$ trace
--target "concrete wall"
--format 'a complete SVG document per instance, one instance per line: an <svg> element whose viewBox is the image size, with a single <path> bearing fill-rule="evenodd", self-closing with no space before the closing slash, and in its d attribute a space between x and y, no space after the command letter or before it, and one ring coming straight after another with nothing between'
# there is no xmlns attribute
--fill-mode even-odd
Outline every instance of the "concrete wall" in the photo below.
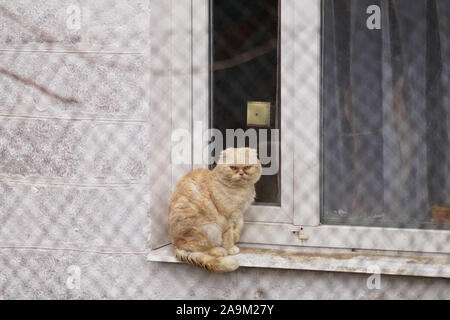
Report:
<svg viewBox="0 0 450 320"><path fill-rule="evenodd" d="M81 299L129 298L133 299L202 298L250 299L255 298L291 299L304 298L449 298L450 280L381 276L381 290L369 290L366 285L368 275L253 269L241 269L229 275L213 275L186 265L159 264L146 262L147 216L152 209L148 199L148 171L154 150L149 150L148 143L151 130L148 125L152 110L149 98L152 86L149 80L149 40L151 0L18 0L14 1L0 0L0 299ZM81 8L81 28L73 28L77 21L70 18L76 13L73 4ZM71 281L79 277L80 285Z"/></svg>

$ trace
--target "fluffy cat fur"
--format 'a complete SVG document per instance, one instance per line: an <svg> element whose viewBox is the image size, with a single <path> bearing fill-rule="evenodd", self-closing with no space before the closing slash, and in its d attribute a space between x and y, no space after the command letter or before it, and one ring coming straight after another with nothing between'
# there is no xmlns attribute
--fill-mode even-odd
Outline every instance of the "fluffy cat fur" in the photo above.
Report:
<svg viewBox="0 0 450 320"><path fill-rule="evenodd" d="M243 217L245 212L253 202L255 197L255 183L260 179L262 170L261 164L256 155L256 150L245 148L231 148L223 151L216 167L212 170L202 169L194 170L182 178L176 187L170 201L169 208L169 230L176 257L182 261L218 273L235 271L239 266L236 260L228 255L234 255L239 253L239 248L234 244L238 242L244 222Z"/></svg>

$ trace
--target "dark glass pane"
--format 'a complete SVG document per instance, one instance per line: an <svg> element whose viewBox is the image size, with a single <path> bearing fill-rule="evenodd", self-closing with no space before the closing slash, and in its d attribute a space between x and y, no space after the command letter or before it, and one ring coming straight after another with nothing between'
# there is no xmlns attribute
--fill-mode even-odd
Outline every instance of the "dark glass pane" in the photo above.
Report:
<svg viewBox="0 0 450 320"><path fill-rule="evenodd" d="M450 2L437 0L323 0L322 129L322 222L328 224L339 224L415 228L450 228L450 113L448 88L450 73ZM374 4L379 8L380 27L369 28L367 23L372 14L367 14L367 9Z"/></svg>
<svg viewBox="0 0 450 320"><path fill-rule="evenodd" d="M280 111L279 92L279 4L277 0L242 1L237 0L211 0L211 91L210 126L221 131L225 138L226 129L255 129L257 132L262 129L280 129L279 118ZM280 175L263 175L256 187L257 195L256 202L271 205L280 205ZM268 122L264 125L248 122L248 107L253 102L261 102L270 106L268 110ZM279 141L272 142L269 135L266 149L279 148Z"/></svg>

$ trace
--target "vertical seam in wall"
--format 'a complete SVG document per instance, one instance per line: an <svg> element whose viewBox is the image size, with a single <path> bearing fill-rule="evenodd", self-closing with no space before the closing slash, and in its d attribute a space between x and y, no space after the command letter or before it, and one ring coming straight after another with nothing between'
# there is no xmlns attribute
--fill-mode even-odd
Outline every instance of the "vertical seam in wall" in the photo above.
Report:
<svg viewBox="0 0 450 320"><path fill-rule="evenodd" d="M193 62L194 49L193 44L194 35L193 26L193 0L191 0L190 3L190 59L190 88L191 94L190 101L191 113L190 111L191 132L191 170L193 169L194 161L194 113L194 87L193 89L194 84L194 80L193 71L194 73Z"/></svg>
<svg viewBox="0 0 450 320"><path fill-rule="evenodd" d="M169 71L170 77L170 132L172 135L174 128L174 118L173 120L174 112L174 88L173 81L174 83L173 61L174 43L173 45L174 29L173 21L174 19L174 1L170 0L170 54L169 67L170 73ZM171 157L172 156L173 144L170 136L170 141L171 145L170 150L170 176L171 190L174 187L173 182L173 165Z"/></svg>

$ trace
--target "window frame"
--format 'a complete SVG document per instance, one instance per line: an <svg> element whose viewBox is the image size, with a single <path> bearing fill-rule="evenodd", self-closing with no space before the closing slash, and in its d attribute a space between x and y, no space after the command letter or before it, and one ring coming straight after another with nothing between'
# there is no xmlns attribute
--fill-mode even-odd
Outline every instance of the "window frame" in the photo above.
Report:
<svg viewBox="0 0 450 320"><path fill-rule="evenodd" d="M307 152L294 167L295 183L294 194L298 194L306 180L315 191L307 204L298 197L293 198L293 223L246 222L239 245L243 248L243 253L237 256L240 265L247 267L366 273L373 273L373 267L378 267L381 274L435 277L448 278L450 263L449 255L450 231L320 225L320 129L318 115L317 122L305 124L301 117L295 124L295 133L316 136L314 150L296 142L294 156ZM178 176L185 171L205 167L194 160L193 165L177 167L171 163L172 141L161 145L161 141L170 137L172 131L180 121L191 131L192 140L208 128L209 86L209 0L174 1L153 0L151 14L150 76L152 85L150 107L158 105L158 117L150 117L150 128L154 131L148 144L152 150L158 150L149 169L150 190L149 195L149 217L148 262L179 262L174 258L167 227L167 210L168 199ZM307 111L313 116L320 112L320 49L321 0L282 0L282 8L288 9L286 3L295 4L296 23L290 22L291 35L296 35L303 40L295 45L297 52L304 53L305 47L314 53L301 56L307 60L299 61L294 60L295 53L290 55L291 63L296 63L297 71L301 63L312 64L316 73L313 82L313 91L301 86L295 98L295 103L306 103ZM184 117L176 114L175 100L189 101L190 107ZM306 31L298 23L304 12L306 21L312 16L307 10L316 11L316 18ZM303 78L285 63L284 71L296 77L296 83L305 83ZM192 160L202 154L201 146L192 142ZM183 61L175 66L173 62L175 56ZM195 121L201 121L203 128L194 127ZM336 234L343 234L347 237L332 237ZM392 243L393 237L397 238L396 245ZM293 38L285 40L294 43ZM298 177L303 177L300 185Z"/></svg>
<svg viewBox="0 0 450 320"><path fill-rule="evenodd" d="M321 195L320 182L320 166L321 162L320 139L321 81L321 45L322 1L310 0L281 0L281 98L283 105L281 112L285 125L281 135L283 150L295 150L293 154L288 154L284 151L282 157L289 159L288 168L293 168L293 194L292 224L284 223L266 218L255 222L248 218L241 238L242 242L259 244L354 249L401 251L437 253L450 253L450 231L442 230L432 230L350 226L340 225L325 225L320 223L320 199ZM193 52L193 70L198 71L193 73L193 119L208 125L209 97L197 93L209 91L209 13L209 0L192 0L193 20L192 28ZM301 117L295 117L294 106L302 106ZM296 89L294 93L282 89L293 83ZM288 197L281 197L286 201L289 196L282 188L282 193ZM334 237L329 235L342 234L346 237ZM289 124L288 119L295 119L295 123ZM304 77L304 70L308 70L308 77ZM293 136L302 138L294 141ZM193 150L195 154L202 150ZM307 145L301 141L308 141ZM306 188L310 192L305 194Z"/></svg>
<svg viewBox="0 0 450 320"><path fill-rule="evenodd" d="M281 0L281 97L283 105L281 112L284 119L296 121L290 125L293 131L283 130L282 140L283 150L295 150L289 155L283 154L283 158L288 158L293 168L292 199L286 199L291 207L292 223L267 218L247 220L241 238L241 242L250 244L277 245L313 248L379 250L445 254L450 253L450 231L326 225L320 224L320 130L321 86L320 81L321 59L321 0ZM209 0L176 1L154 0L151 12L151 76L153 87L151 91L151 104L165 105L163 117L170 119L170 126L159 118L151 119L151 128L157 132L149 143L160 151L150 167L150 179L152 187L150 191L150 231L149 246L153 249L170 244L167 229L160 228L160 222L167 221L167 204L168 196L180 178L190 170L203 167L197 160L202 157L202 145L194 142L200 131L208 129L209 121ZM166 164L171 158L173 142L161 145L160 140L169 138L174 128L183 128L191 133L192 164L185 165ZM294 106L301 106L301 117L294 117ZM282 89L293 83L296 88L295 93ZM304 77L302 70L308 70L308 77ZM286 101L293 101L290 108L286 106ZM172 183L159 184L154 181L164 181ZM303 138L294 141L294 136ZM204 126L199 129L198 122ZM161 170L163 163L167 168ZM255 208L261 210L261 205ZM180 112L184 107L185 113Z"/></svg>
<svg viewBox="0 0 450 320"><path fill-rule="evenodd" d="M211 102L210 89L210 73L211 59L209 52L212 36L209 31L211 14L210 0L193 0L192 6L193 10L192 38L194 43L193 50L193 81L194 87L193 100L193 118L195 123L202 124L202 132L207 131L209 124L209 110ZM293 215L293 187L294 179L291 173L293 169L293 152L283 154L281 169L281 206L252 205L246 213L246 221L259 222L292 223L294 218ZM292 146L291 135L287 134L292 127L287 114L282 114L280 121L282 128L280 138L280 145L282 150L293 150ZM193 153L199 155L204 150L203 145L197 144L196 149L194 145ZM207 164L196 164L193 168L208 168ZM281 99L283 99L283 93L281 93ZM198 133L196 136L198 141Z"/></svg>

